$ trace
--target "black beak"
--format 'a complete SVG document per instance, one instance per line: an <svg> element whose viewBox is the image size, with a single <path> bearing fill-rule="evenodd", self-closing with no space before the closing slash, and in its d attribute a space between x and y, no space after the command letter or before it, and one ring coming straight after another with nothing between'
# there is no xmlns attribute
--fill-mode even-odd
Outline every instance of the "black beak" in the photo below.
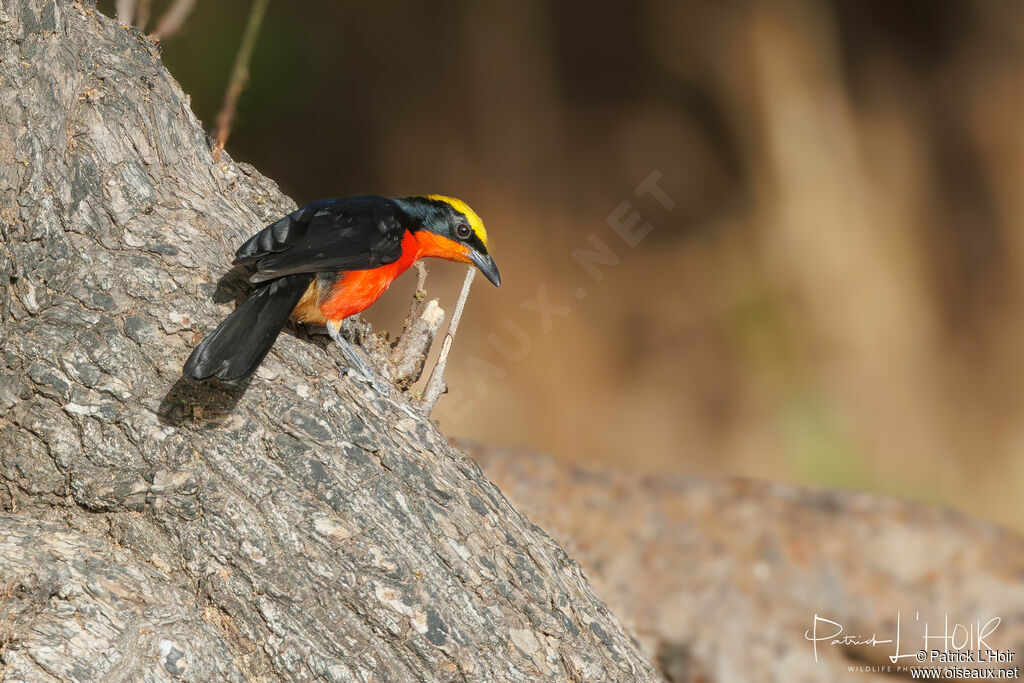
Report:
<svg viewBox="0 0 1024 683"><path fill-rule="evenodd" d="M469 256L472 261L487 278L487 279L498 288L501 284L501 277L497 267L493 259L490 255L484 255L470 249Z"/></svg>

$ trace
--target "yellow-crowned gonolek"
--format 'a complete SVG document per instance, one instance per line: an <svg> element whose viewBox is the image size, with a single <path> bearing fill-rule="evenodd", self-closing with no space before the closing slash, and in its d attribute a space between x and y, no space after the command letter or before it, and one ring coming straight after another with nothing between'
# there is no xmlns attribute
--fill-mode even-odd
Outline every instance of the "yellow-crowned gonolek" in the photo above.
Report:
<svg viewBox="0 0 1024 683"><path fill-rule="evenodd" d="M236 252L234 264L251 264L256 270L249 280L257 285L255 291L194 349L184 367L184 374L195 379L214 377L232 383L253 373L269 351L290 316L300 322L323 325L345 351L351 365L363 365L339 334L340 321L371 306L400 274L422 256L475 264L492 283L500 287L500 274L487 248L487 235L480 217L462 200L437 195L392 198L368 195L313 202L272 224L249 239Z"/></svg>

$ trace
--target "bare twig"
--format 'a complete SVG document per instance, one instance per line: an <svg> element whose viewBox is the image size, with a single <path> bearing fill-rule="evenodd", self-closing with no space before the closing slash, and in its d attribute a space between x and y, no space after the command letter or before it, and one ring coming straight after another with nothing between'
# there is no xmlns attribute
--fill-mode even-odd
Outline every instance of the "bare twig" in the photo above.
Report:
<svg viewBox="0 0 1024 683"><path fill-rule="evenodd" d="M428 274L428 270L426 265L422 260L418 260L413 264L417 271L417 283L416 290L414 294L414 301L418 302L422 300L426 293L425 284Z"/></svg>
<svg viewBox="0 0 1024 683"><path fill-rule="evenodd" d="M115 16L119 24L123 26L131 24L135 11L136 0L116 0L115 5Z"/></svg>
<svg viewBox="0 0 1024 683"><path fill-rule="evenodd" d="M417 281L409 311L403 324L403 329L408 328L410 324L421 316L426 305L426 290L425 285L428 275L428 271L427 267L422 260L418 260L413 264L417 271Z"/></svg>
<svg viewBox="0 0 1024 683"><path fill-rule="evenodd" d="M445 312L438 304L437 299L432 299L417 310L417 316L406 321L401 337L393 348L389 359L391 380L395 386L404 391L413 385L422 375L426 360L437 333L445 318Z"/></svg>
<svg viewBox="0 0 1024 683"><path fill-rule="evenodd" d="M439 397L448 389L444 379L448 356L461 319L462 312L469 294L470 289L476 270L471 265L468 270L446 334L442 344L440 355L426 386L420 404L426 415L431 413Z"/></svg>
<svg viewBox="0 0 1024 683"><path fill-rule="evenodd" d="M253 0L248 20L242 40L238 50L223 104L217 119L217 136L213 151L214 160L219 161L220 155L226 144L237 105L237 101L248 79L250 59L263 18L269 0Z"/></svg>
<svg viewBox="0 0 1024 683"><path fill-rule="evenodd" d="M195 4L195 0L175 0L171 7L166 11L158 22L156 28L152 35L162 41L166 41L180 30Z"/></svg>
<svg viewBox="0 0 1024 683"><path fill-rule="evenodd" d="M403 391L412 386L422 375L426 360L435 337L445 317L445 311L438 306L436 298L427 302L425 286L428 273L426 265L421 261L415 261L417 272L417 284L408 313L403 324L403 329L400 337L392 349L389 360L392 382Z"/></svg>
<svg viewBox="0 0 1024 683"><path fill-rule="evenodd" d="M138 0L138 3L135 16L135 25L144 32L150 18L151 6L151 0Z"/></svg>

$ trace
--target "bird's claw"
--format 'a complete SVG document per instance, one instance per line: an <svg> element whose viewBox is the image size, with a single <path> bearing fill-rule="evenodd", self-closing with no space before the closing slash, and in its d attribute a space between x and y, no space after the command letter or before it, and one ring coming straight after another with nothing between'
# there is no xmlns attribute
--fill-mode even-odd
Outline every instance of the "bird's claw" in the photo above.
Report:
<svg viewBox="0 0 1024 683"><path fill-rule="evenodd" d="M342 377L350 377L358 382L370 385L379 393L384 396L390 396L390 388L387 383L378 379L377 374L358 354L357 350L340 335L340 326L333 325L329 322L327 326L327 330L332 339L340 346L348 366L342 372Z"/></svg>
<svg viewBox="0 0 1024 683"><path fill-rule="evenodd" d="M343 369L341 375L343 377L349 377L357 382L370 385L379 393L384 396L390 396L390 390L387 385L371 375L368 376L365 372L361 372L350 366Z"/></svg>

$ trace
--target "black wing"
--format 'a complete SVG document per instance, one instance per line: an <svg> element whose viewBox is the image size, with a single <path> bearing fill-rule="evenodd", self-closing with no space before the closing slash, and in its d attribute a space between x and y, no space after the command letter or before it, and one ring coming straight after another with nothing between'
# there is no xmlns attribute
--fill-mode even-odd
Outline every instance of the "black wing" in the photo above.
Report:
<svg viewBox="0 0 1024 683"><path fill-rule="evenodd" d="M408 215L390 198L371 195L313 202L270 225L243 244L236 253L234 263L255 263L256 270L249 280L257 283L293 274L372 269L395 261L401 256L401 243L410 222Z"/></svg>

